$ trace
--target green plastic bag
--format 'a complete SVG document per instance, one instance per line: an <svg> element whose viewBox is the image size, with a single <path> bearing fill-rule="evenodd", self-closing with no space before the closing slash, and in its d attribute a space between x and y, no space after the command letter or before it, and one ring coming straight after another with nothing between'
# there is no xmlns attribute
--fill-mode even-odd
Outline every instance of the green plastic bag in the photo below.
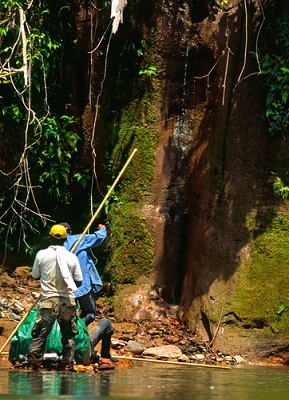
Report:
<svg viewBox="0 0 289 400"><path fill-rule="evenodd" d="M19 355L26 355L29 351L32 339L32 330L37 317L37 309L33 308L23 323L12 338L11 341L9 353L9 360L12 364L19 360ZM91 349L89 333L83 320L79 318L77 320L78 333L75 338L76 340L75 359L76 363L81 364L90 354ZM56 353L60 356L62 352L61 334L59 325L56 320L55 323L50 333L47 338L45 350L45 353Z"/></svg>
<svg viewBox="0 0 289 400"><path fill-rule="evenodd" d="M36 308L33 308L15 334L12 338L10 344L9 357L9 361L12 363L19 360L19 353L24 355L28 353L32 339L31 332L37 317L37 312Z"/></svg>
<svg viewBox="0 0 289 400"><path fill-rule="evenodd" d="M77 364L82 364L83 362L90 354L91 349L89 333L88 333L86 325L82 319L78 318L77 321L78 333L75 338L76 343L75 352L75 360ZM57 353L59 356L62 352L61 334L59 325L56 321L51 332L48 337L46 343L45 353Z"/></svg>

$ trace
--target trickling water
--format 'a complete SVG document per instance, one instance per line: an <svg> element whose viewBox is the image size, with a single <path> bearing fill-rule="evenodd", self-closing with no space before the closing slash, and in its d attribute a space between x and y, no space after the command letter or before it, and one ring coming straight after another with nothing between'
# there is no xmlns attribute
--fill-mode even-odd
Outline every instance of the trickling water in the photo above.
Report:
<svg viewBox="0 0 289 400"><path fill-rule="evenodd" d="M179 304L181 297L184 272L186 241L188 221L187 208L187 190L185 180L187 176L188 158L192 136L187 121L187 79L189 52L189 43L186 46L186 53L181 82L175 82L179 95L176 103L179 105L174 129L172 133L172 141L168 149L168 162L173 171L171 175L164 203L166 206L165 214L166 218L166 223L164 237L164 253L158 270L159 272L155 282L157 287L160 288L160 294L168 304Z"/></svg>
<svg viewBox="0 0 289 400"><path fill-rule="evenodd" d="M186 119L187 113L187 106L186 102L187 92L187 76L188 64L189 46L187 43L186 54L183 83L183 88L181 102L181 112L179 116L178 114L176 126L173 133L174 138L177 151L177 155L178 159L177 161L178 165L177 164L178 169L181 169L181 163L188 150L188 148L191 142L191 133Z"/></svg>

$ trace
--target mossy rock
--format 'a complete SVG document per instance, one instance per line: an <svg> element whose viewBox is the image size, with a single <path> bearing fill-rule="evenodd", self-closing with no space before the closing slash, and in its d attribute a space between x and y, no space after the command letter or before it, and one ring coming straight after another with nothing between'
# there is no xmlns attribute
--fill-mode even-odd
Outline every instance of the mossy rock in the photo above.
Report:
<svg viewBox="0 0 289 400"><path fill-rule="evenodd" d="M144 218L138 215L134 204L130 203L117 208L112 215L111 226L111 233L109 241L109 245L111 249L111 258L107 265L106 272L109 276L110 282L119 284L136 283L140 276L148 274L153 268L154 249L152 240L150 234L146 228Z"/></svg>
<svg viewBox="0 0 289 400"><path fill-rule="evenodd" d="M288 264L289 256L289 248L288 244L289 234L289 220L285 215L279 214L274 218L270 227L250 243L251 249L251 257L242 263L235 276L235 292L230 301L231 307L240 318L249 320L253 323L257 321L263 321L264 325L269 325L276 334L285 335L289 333L289 268Z"/></svg>

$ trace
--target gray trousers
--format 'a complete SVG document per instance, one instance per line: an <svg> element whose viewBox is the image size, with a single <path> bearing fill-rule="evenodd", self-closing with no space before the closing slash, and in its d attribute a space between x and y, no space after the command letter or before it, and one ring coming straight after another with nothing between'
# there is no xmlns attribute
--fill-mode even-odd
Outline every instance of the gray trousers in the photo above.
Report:
<svg viewBox="0 0 289 400"><path fill-rule="evenodd" d="M93 328L90 332L91 350L93 351L96 345L101 341L102 341L101 348L101 357L106 358L110 358L110 353L111 337L113 333L113 328L111 323L110 320L106 319L107 318L102 318Z"/></svg>

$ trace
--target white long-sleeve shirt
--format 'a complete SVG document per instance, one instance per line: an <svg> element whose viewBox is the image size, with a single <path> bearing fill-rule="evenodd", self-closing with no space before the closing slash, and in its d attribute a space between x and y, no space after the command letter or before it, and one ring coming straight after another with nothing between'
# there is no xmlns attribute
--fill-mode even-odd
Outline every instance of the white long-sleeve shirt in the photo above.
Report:
<svg viewBox="0 0 289 400"><path fill-rule="evenodd" d="M35 279L40 279L40 285L41 301L51 297L63 297L73 299L75 298L73 291L67 284L63 277L57 261L56 250L57 247L61 248L61 254L66 263L71 276L74 281L82 281L83 277L77 256L67 250L62 246L49 246L47 249L41 250L37 253L32 269L32 277Z"/></svg>

